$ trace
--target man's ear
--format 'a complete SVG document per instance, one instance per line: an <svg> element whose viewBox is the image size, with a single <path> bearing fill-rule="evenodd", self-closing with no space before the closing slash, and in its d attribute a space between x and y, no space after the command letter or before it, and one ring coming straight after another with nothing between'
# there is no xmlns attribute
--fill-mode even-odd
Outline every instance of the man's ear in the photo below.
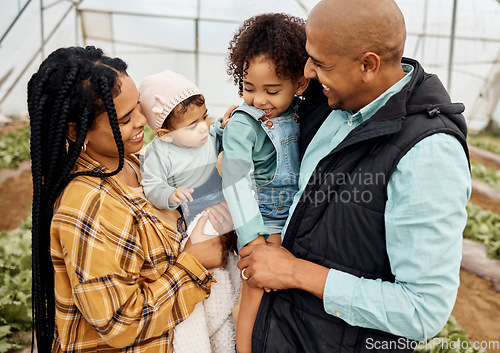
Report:
<svg viewBox="0 0 500 353"><path fill-rule="evenodd" d="M163 128L161 128L156 131L156 136L160 138L164 141L168 142L172 142L173 140L172 136L168 134L172 133L171 132L170 130Z"/></svg>
<svg viewBox="0 0 500 353"><path fill-rule="evenodd" d="M308 79L303 76L301 76L297 81L297 85L296 94L298 95L302 95L307 88L309 84L309 79Z"/></svg>
<svg viewBox="0 0 500 353"><path fill-rule="evenodd" d="M378 72L380 68L381 61L380 57L376 53L370 52L366 52L360 59L362 67L363 79L366 82L370 82L374 79Z"/></svg>

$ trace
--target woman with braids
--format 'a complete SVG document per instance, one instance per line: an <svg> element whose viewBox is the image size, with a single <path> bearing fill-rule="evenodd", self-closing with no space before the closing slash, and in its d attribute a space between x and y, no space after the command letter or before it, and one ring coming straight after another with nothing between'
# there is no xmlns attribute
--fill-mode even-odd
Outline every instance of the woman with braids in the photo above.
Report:
<svg viewBox="0 0 500 353"><path fill-rule="evenodd" d="M226 265L228 235L193 244L187 243L183 251L178 251L184 229L175 227L180 215L174 210L168 210L161 220L141 193L137 154L143 144L143 130L146 120L140 110L138 89L126 72L126 65L121 59L105 57L100 49L72 47L58 49L48 56L28 83L28 104L31 126L31 149L34 192L33 205L33 278L34 322L38 352L84 351L89 352L172 352L172 328L181 322L193 311L196 304L209 296L213 276L206 270ZM200 220L195 230L201 233L209 217L214 225L221 216L208 211Z"/></svg>

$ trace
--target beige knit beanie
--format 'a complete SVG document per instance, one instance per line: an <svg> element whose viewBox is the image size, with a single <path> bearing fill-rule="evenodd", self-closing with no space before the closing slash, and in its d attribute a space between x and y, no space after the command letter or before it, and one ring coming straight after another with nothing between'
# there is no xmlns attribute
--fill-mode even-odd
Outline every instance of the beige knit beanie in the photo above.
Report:
<svg viewBox="0 0 500 353"><path fill-rule="evenodd" d="M179 103L192 96L202 94L198 87L184 76L169 70L168 70L146 77L141 84L139 89L142 112L146 118L149 126L155 131L161 128L165 120L170 113Z"/></svg>

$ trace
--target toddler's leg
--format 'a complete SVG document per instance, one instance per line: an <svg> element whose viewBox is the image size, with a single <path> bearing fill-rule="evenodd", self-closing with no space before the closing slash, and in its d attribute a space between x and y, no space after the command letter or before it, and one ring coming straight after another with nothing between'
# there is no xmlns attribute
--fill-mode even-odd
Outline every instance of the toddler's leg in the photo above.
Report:
<svg viewBox="0 0 500 353"><path fill-rule="evenodd" d="M247 281L242 280L241 299L239 311L236 326L236 344L238 353L251 353L251 342L253 327L264 290L262 289L249 286ZM269 242L279 245L281 244L281 234L271 234L268 239ZM254 240L251 244L255 244L262 243L263 237L260 236L258 239Z"/></svg>

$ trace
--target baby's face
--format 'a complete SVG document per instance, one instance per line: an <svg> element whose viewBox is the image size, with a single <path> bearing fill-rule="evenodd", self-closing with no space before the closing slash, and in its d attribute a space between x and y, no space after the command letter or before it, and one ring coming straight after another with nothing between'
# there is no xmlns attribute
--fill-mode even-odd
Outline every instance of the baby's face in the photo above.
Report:
<svg viewBox="0 0 500 353"><path fill-rule="evenodd" d="M196 147L201 147L208 141L209 129L207 121L208 112L205 104L198 106L192 104L188 107L187 111L172 122L174 130L167 134L172 138L172 142L179 147L185 148Z"/></svg>

